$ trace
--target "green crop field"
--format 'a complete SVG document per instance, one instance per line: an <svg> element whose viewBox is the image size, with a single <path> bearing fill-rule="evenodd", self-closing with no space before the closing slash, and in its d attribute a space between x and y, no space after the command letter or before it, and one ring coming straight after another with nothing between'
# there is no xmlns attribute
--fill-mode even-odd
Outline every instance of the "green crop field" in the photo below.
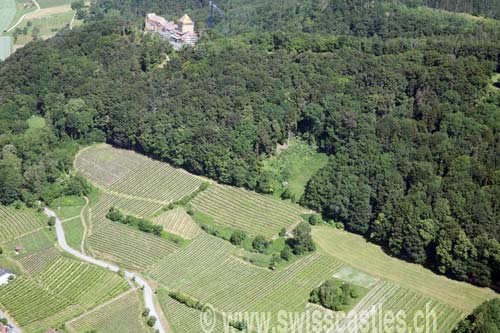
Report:
<svg viewBox="0 0 500 333"><path fill-rule="evenodd" d="M165 230L180 236L186 239L192 239L201 232L200 228L192 219L186 212L184 209L179 207L168 211L164 213L153 219L154 224L162 225Z"/></svg>
<svg viewBox="0 0 500 333"><path fill-rule="evenodd" d="M279 232L282 227L289 227L299 222L301 219L300 215L307 211L296 205L290 204L275 198L264 196L245 190L228 186L216 185L214 184L193 199L192 205L195 210L200 211L211 216L215 223L237 229L243 230L251 236L261 235L269 238L275 236Z"/></svg>
<svg viewBox="0 0 500 333"><path fill-rule="evenodd" d="M55 247L50 247L48 248L30 255L21 257L18 260L30 275L34 276L46 268L56 257L60 255L60 251Z"/></svg>
<svg viewBox="0 0 500 333"><path fill-rule="evenodd" d="M28 209L16 209L11 206L6 206L0 205L0 228L2 231L0 234L0 244L8 240L11 240L29 232L47 225L47 219L40 214Z"/></svg>
<svg viewBox="0 0 500 333"><path fill-rule="evenodd" d="M108 145L98 145L82 150L75 160L75 166L96 184L114 193L124 193L129 196L152 200L165 204L179 199L193 192L203 183L203 179L190 174L182 170L174 168L165 163L153 160L133 152L114 148Z"/></svg>
<svg viewBox="0 0 500 333"><path fill-rule="evenodd" d="M41 8L45 8L59 6L69 4L70 4L75 1L73 0L38 0L38 2Z"/></svg>
<svg viewBox="0 0 500 333"><path fill-rule="evenodd" d="M332 276L342 265L338 262L325 256L314 254L305 257L295 262L282 270L273 271L255 266L241 260L232 255L234 247L229 243L218 238L201 233L189 246L168 257L156 265L150 272L151 277L164 285L170 290L178 290L204 302L209 302L222 311L269 311L274 312L280 309L301 310L306 304L311 290L325 280ZM291 294L287 293L291 290L296 290Z"/></svg>
<svg viewBox="0 0 500 333"><path fill-rule="evenodd" d="M186 306L168 296L168 292L163 288L158 291L158 298L166 317L173 329L175 333L205 333L200 324L200 311ZM225 332L225 329L221 321L219 320L214 328L213 332Z"/></svg>
<svg viewBox="0 0 500 333"><path fill-rule="evenodd" d="M162 208L162 204L155 202L134 198L127 197L127 196L111 194L103 191L92 210L93 219L95 220L96 224L103 220L111 207L118 208L124 212L135 216L144 217L152 216L154 212Z"/></svg>
<svg viewBox="0 0 500 333"><path fill-rule="evenodd" d="M90 264L66 258L61 256L56 259L47 267L36 276L36 280L43 286L52 292L68 300L73 304L77 304L87 309L115 296L128 289L129 286L125 280L117 274Z"/></svg>
<svg viewBox="0 0 500 333"><path fill-rule="evenodd" d="M133 332L136 333L148 332L141 319L142 305L139 294L135 291L131 291L110 303L105 305L97 310L69 322L66 326L72 331L79 333L83 333L88 332L94 329L98 332L113 333Z"/></svg>
<svg viewBox="0 0 500 333"><path fill-rule="evenodd" d="M179 247L174 243L154 235L145 233L128 227L119 223L103 221L101 226L88 238L87 244L93 251L97 252L103 257L125 266L140 270L144 269L159 261L164 257L176 251Z"/></svg>

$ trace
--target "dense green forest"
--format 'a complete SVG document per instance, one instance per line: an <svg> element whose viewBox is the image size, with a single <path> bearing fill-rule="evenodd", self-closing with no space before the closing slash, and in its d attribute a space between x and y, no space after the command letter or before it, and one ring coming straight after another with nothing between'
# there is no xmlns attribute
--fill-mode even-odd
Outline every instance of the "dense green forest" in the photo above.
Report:
<svg viewBox="0 0 500 333"><path fill-rule="evenodd" d="M486 302L478 307L472 314L459 323L453 333L494 333L500 331L500 299L495 299L490 301Z"/></svg>
<svg viewBox="0 0 500 333"><path fill-rule="evenodd" d="M261 190L263 160L275 151L276 144L285 140L289 131L316 145L330 156L328 165L313 175L300 202L321 212L326 219L333 220L383 246L390 253L456 278L485 286L500 288L500 89L494 84L500 70L500 21L477 19L393 2L337 1L219 1L226 18L218 18L216 31L204 33L198 47L173 53L168 44L140 30L145 10L175 16L187 11L200 20L200 28L206 26L209 11L197 1L161 1L99 0L90 10L88 24L73 31L66 30L49 40L30 43L0 65L0 143L1 147L0 174L1 201L7 205L19 199L29 204L38 199L49 202L62 193L85 191L80 177L71 174L71 161L78 143L107 141L121 147L134 149L221 182ZM43 128L29 128L28 121L32 115L44 116L46 124Z"/></svg>

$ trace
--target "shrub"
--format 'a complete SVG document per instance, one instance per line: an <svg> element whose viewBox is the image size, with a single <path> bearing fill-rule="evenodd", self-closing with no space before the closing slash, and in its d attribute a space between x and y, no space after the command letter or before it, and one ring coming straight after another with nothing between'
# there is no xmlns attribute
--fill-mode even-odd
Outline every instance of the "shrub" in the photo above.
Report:
<svg viewBox="0 0 500 333"><path fill-rule="evenodd" d="M240 245L247 237L246 233L240 230L235 230L232 234L230 238L230 242L234 245Z"/></svg>
<svg viewBox="0 0 500 333"><path fill-rule="evenodd" d="M279 233L280 238L281 237L285 237L287 233L287 229L285 227L281 228L281 229Z"/></svg>
<svg viewBox="0 0 500 333"><path fill-rule="evenodd" d="M55 225L55 222L56 220L54 216L50 216L52 217L49 217L48 222L47 221L48 226L52 226L51 227Z"/></svg>
<svg viewBox="0 0 500 333"><path fill-rule="evenodd" d="M156 317L152 316L147 320L147 325L151 327L155 327L153 326L155 325L157 320Z"/></svg>
<svg viewBox="0 0 500 333"><path fill-rule="evenodd" d="M323 221L320 215L318 214L311 214L308 219L309 224L312 225L317 225L323 222Z"/></svg>
<svg viewBox="0 0 500 333"><path fill-rule="evenodd" d="M252 243L252 246L254 250L260 253L264 253L269 246L269 242L266 240L264 236L259 235L257 236L256 236Z"/></svg>
<svg viewBox="0 0 500 333"><path fill-rule="evenodd" d="M142 311L142 316L144 317L148 317L150 313L150 309L149 308L145 308L143 312Z"/></svg>
<svg viewBox="0 0 500 333"><path fill-rule="evenodd" d="M280 256L283 260L288 261L290 260L293 254L292 255L292 251L290 247L291 246L286 245L282 251L281 250Z"/></svg>

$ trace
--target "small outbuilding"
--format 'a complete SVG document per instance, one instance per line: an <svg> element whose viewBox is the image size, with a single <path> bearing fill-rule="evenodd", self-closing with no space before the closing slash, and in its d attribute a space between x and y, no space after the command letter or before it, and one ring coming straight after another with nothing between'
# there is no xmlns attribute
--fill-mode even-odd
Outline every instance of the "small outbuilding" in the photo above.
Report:
<svg viewBox="0 0 500 333"><path fill-rule="evenodd" d="M9 270L6 269L2 267L0 267L0 286L4 285L8 283L15 278L15 274Z"/></svg>

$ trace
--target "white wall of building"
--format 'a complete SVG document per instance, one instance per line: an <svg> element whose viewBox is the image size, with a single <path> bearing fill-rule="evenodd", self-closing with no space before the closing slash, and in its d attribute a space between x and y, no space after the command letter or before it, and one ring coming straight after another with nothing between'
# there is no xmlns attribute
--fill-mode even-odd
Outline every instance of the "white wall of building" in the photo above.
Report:
<svg viewBox="0 0 500 333"><path fill-rule="evenodd" d="M9 279L10 276L16 277L15 276L14 274L5 274L1 276L0 277L0 286L1 286L10 282Z"/></svg>

